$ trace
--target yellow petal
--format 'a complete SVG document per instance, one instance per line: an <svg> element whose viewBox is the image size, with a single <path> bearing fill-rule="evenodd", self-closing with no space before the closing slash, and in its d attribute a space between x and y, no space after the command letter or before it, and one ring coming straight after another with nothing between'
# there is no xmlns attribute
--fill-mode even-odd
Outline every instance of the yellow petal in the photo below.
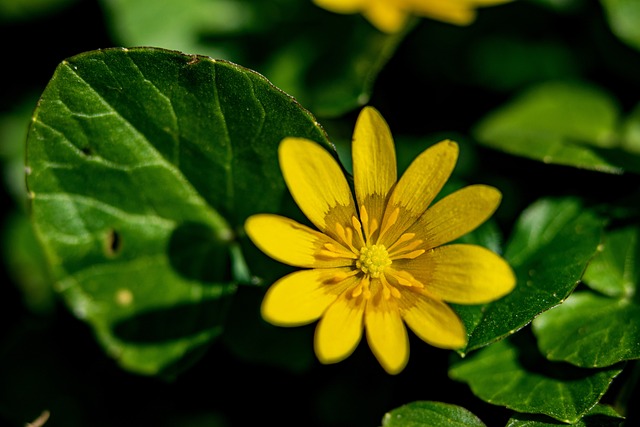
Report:
<svg viewBox="0 0 640 427"><path fill-rule="evenodd" d="M352 298L350 289L341 295L325 312L316 329L314 341L315 349L316 354L321 363L336 363L346 358L355 350L362 336L364 304L362 302L363 298Z"/></svg>
<svg viewBox="0 0 640 427"><path fill-rule="evenodd" d="M379 30L386 33L396 33L403 29L407 22L409 15L409 10L399 6L396 2L387 0L369 0L368 7L362 12L366 19L368 20Z"/></svg>
<svg viewBox="0 0 640 427"><path fill-rule="evenodd" d="M266 214L258 214L248 218L245 223L245 229L249 237L257 247L272 258L284 263L294 266L306 268L322 268L348 266L352 264L353 260L346 257L353 254L329 237L319 232L288 218L276 215ZM334 252L328 250L327 245L331 248L336 248ZM341 252L345 256L340 256Z"/></svg>
<svg viewBox="0 0 640 427"><path fill-rule="evenodd" d="M432 248L454 240L472 231L488 219L496 210L501 200L501 193L495 188L484 185L472 185L459 190L444 198L428 209L415 225L408 231L416 233L417 238L425 241L426 249Z"/></svg>
<svg viewBox="0 0 640 427"><path fill-rule="evenodd" d="M351 14L360 12L365 6L364 6L368 0L312 0L316 5L332 12L344 14Z"/></svg>
<svg viewBox="0 0 640 427"><path fill-rule="evenodd" d="M382 232L389 227L382 241L387 247L391 244L421 216L445 184L452 172L458 157L458 145L454 142L445 140L430 147L419 155L410 165L398 182L392 193L387 206L381 228Z"/></svg>
<svg viewBox="0 0 640 427"><path fill-rule="evenodd" d="M390 374L396 374L402 371L407 363L409 355L409 344L407 332L395 302L395 298L386 299L379 293L377 298L370 300L366 307L365 318L365 325L368 343L375 356L383 368Z"/></svg>
<svg viewBox="0 0 640 427"><path fill-rule="evenodd" d="M345 269L327 269L325 270L303 270L292 273L284 277L272 285L266 293L261 306L261 312L264 319L270 323L282 326L295 326L307 324L318 320L324 312L349 285L353 285L353 279L348 279L336 283L331 281L331 277L339 277L345 273Z"/></svg>
<svg viewBox="0 0 640 427"><path fill-rule="evenodd" d="M447 305L444 302L434 299L423 293L411 292L404 292L402 297L399 302L402 308L402 317L410 329L422 340L436 347L450 349L456 349L464 347L467 342L467 335L463 324L455 312Z"/></svg>
<svg viewBox="0 0 640 427"><path fill-rule="evenodd" d="M480 7L496 5L506 3L513 0L434 0L430 1L418 0L405 0L406 6L415 14L421 16L430 18L457 25L469 25L476 19L476 8Z"/></svg>
<svg viewBox="0 0 640 427"><path fill-rule="evenodd" d="M516 282L515 276L509 264L502 258L493 252L481 246L461 244L453 244L433 249L413 260L402 260L395 262L396 268L406 270L422 283L429 292L446 301L461 304L482 304L501 298L513 290Z"/></svg>
<svg viewBox="0 0 640 427"><path fill-rule="evenodd" d="M332 235L335 224L351 224L351 220L355 213L353 198L351 191L340 166L334 158L326 150L316 143L302 138L291 138L283 139L279 147L279 156L280 164L285 181L294 199L307 218L322 231Z"/></svg>
<svg viewBox="0 0 640 427"><path fill-rule="evenodd" d="M361 112L356 122L353 138L352 153L355 192L359 207L364 206L370 222L374 220L380 224L387 195L397 179L396 159L395 150L392 134L386 122L377 110L372 107L364 107Z"/></svg>
<svg viewBox="0 0 640 427"><path fill-rule="evenodd" d="M416 0L409 1L412 12L417 15L456 25L467 25L472 23L476 17L476 13L474 9L467 1L451 0L436 0L432 1Z"/></svg>

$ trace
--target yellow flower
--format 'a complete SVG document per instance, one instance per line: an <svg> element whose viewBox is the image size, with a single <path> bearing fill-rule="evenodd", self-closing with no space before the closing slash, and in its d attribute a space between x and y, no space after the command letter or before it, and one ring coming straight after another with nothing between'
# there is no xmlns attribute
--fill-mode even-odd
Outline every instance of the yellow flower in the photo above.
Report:
<svg viewBox="0 0 640 427"><path fill-rule="evenodd" d="M445 244L473 230L487 219L499 205L501 194L494 188L483 185L471 185L455 192L429 207L451 174L458 156L457 143L446 140L432 146L416 158L398 181L394 143L388 125L373 107L364 107L356 122L352 149L355 200L340 166L328 152L316 143L300 138L285 138L279 146L279 160L285 181L296 203L318 230L278 215L260 214L249 217L245 224L248 236L264 252L278 261L304 269L283 277L269 288L262 303L262 318L273 324L283 326L303 325L319 320L315 334L315 353L322 363L338 362L349 356L357 346L365 328L368 344L384 369L391 374L400 373L408 361L409 347L405 323L419 338L434 346L451 350L466 346L467 335L461 320L445 302L464 304L482 304L501 298L515 287L515 277L509 265L500 257L486 248L467 244Z"/></svg>
<svg viewBox="0 0 640 427"><path fill-rule="evenodd" d="M474 21L476 16L475 8L506 3L513 0L313 0L315 4L332 12L346 14L360 13L381 31L388 33L395 33L402 29L412 15L430 18L457 25L468 25Z"/></svg>

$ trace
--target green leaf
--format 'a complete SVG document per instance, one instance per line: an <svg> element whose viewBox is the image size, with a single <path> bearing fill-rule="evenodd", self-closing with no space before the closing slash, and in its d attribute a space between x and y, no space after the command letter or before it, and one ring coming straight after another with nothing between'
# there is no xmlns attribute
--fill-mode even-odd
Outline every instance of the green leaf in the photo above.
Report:
<svg viewBox="0 0 640 427"><path fill-rule="evenodd" d="M475 395L490 403L507 407L518 412L544 414L561 421L574 424L595 405L606 391L612 381L622 370L620 366L603 369L583 369L564 363L546 361L536 350L534 341L530 335L521 333L484 348L468 358L453 363L449 372L450 378L467 383Z"/></svg>
<svg viewBox="0 0 640 427"><path fill-rule="evenodd" d="M572 426L579 427L618 427L623 425L624 417L620 416L614 409L607 405L597 404L588 413ZM522 414L514 414L507 423L506 427L539 427L566 426L566 424L551 419L545 416L540 415Z"/></svg>
<svg viewBox="0 0 640 427"><path fill-rule="evenodd" d="M601 0L609 25L613 33L621 40L633 48L640 49L640 3L636 0Z"/></svg>
<svg viewBox="0 0 640 427"><path fill-rule="evenodd" d="M517 280L516 288L510 294L495 302L481 307L475 306L455 306L456 310L461 316L470 335L468 345L461 353L466 353L514 333L526 325L538 315L563 301L574 289L582 276L586 266L596 251L601 238L603 223L591 210L584 208L579 200L574 198L562 198L560 199L542 199L536 202L525 210L518 221L506 247L504 256L514 270Z"/></svg>
<svg viewBox="0 0 640 427"><path fill-rule="evenodd" d="M573 293L563 304L545 313L534 320L532 325L541 352L550 360L565 361L581 367L606 367L621 361L640 358L640 305L631 302L597 295L591 292L586 291Z"/></svg>
<svg viewBox="0 0 640 427"><path fill-rule="evenodd" d="M618 133L619 109L616 100L603 90L583 83L555 82L548 82L536 86L526 91L510 102L489 114L477 124L473 134L481 144L509 153L545 162L617 174L627 171L640 173L640 159L621 144Z"/></svg>
<svg viewBox="0 0 640 427"><path fill-rule="evenodd" d="M284 136L299 136L315 140L330 149L326 136L311 114L257 73L228 62L153 48L103 50L83 53L60 63L41 98L30 128L27 144L27 185L30 192L30 214L37 235L45 251L58 290L62 292L73 312L93 326L102 345L125 368L139 373L171 375L179 371L221 333L229 300L235 291L235 280L229 271L231 253L237 254L244 219L255 212L278 212L288 195L277 163L277 146Z"/></svg>
<svg viewBox="0 0 640 427"><path fill-rule="evenodd" d="M640 226L628 226L610 230L605 236L599 251L586 269L583 280L589 287L608 296L628 299L636 295L640 284Z"/></svg>
<svg viewBox="0 0 640 427"><path fill-rule="evenodd" d="M485 425L481 420L472 413L466 409L455 405L440 402L430 401L417 401L406 404L385 414L382 423L382 427L438 427L442 426L459 427L484 427Z"/></svg>

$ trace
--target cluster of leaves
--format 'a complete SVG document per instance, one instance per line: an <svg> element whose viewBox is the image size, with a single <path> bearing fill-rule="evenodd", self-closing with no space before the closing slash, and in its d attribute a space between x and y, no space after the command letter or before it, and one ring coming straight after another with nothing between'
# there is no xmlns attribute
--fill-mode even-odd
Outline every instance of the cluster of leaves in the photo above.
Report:
<svg viewBox="0 0 640 427"><path fill-rule="evenodd" d="M404 33L384 36L359 15L333 15L304 0L196 0L184 1L104 0L99 7L116 48L92 49L62 58L35 103L30 97L24 114L17 110L6 116L21 129L1 138L19 142L5 149L8 193L16 197L19 212L6 227L6 262L30 312L46 316L59 295L71 314L89 326L100 346L122 371L175 384L194 372L208 372L197 379L214 387L213 396L242 393L232 410L241 411L254 390L235 390L244 378L223 379L229 362L234 373L250 371L272 395L272 382L288 378L319 406L305 411L303 425L370 425L370 421L387 427L447 425L576 426L617 426L640 418L631 401L639 394L640 322L640 105L636 96L640 87L640 7L636 1L524 0L483 11L471 27L459 28L429 20L415 21ZM318 366L311 352L312 329L280 330L259 320L260 295L289 269L263 256L246 238L241 225L251 213L270 212L301 218L283 183L277 160L276 148L284 136L305 137L324 145L349 169L349 140L355 114L367 102L381 109L396 136L401 169L411 157L442 137L460 140L462 156L450 186L487 181L504 191L504 203L494 219L464 238L502 253L517 274L517 289L501 300L482 306L455 306L470 333L468 346L455 355L413 344L410 366L396 378L383 377L370 355L358 353L338 366ZM178 425L224 426L243 416L224 412L224 405L209 418L185 413ZM38 414L14 413L0 394L0 414L12 419ZM0 3L0 9L20 20L25 12L13 2ZM38 4L59 8L70 7L71 0ZM402 390L385 400L380 389ZM333 386L318 380L329 372ZM552 29L539 40L537 28ZM343 396L356 389L360 399Z"/></svg>

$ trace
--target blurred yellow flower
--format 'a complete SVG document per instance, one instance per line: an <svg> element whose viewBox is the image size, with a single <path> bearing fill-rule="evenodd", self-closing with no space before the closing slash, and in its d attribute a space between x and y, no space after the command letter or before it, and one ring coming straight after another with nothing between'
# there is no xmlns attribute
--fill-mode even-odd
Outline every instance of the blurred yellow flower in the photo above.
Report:
<svg viewBox="0 0 640 427"><path fill-rule="evenodd" d="M295 201L317 230L278 215L260 214L249 217L244 226L255 245L275 260L306 269L284 276L269 288L262 303L262 316L270 323L282 326L298 326L319 320L315 335L315 352L322 363L338 362L349 356L359 344L364 328L369 346L384 369L392 375L401 372L408 361L409 345L405 323L419 338L434 346L451 350L466 346L467 335L461 320L445 302L464 304L480 304L495 300L510 292L515 286L515 277L509 265L500 257L486 248L467 244L445 244L473 230L491 216L499 204L502 195L495 188L483 185L472 185L459 190L428 207L449 178L458 156L457 143L446 140L432 146L416 158L401 178L397 180L395 149L391 132L383 117L373 107L364 107L355 125L352 150L355 200L340 166L330 153L314 142L299 138L285 138L279 148L279 160L285 181Z"/></svg>
<svg viewBox="0 0 640 427"><path fill-rule="evenodd" d="M513 0L313 0L315 4L332 12L346 14L360 13L382 32L393 33L400 31L405 25L410 16L426 17L457 25L467 25L475 21L477 7L491 6L506 3Z"/></svg>

